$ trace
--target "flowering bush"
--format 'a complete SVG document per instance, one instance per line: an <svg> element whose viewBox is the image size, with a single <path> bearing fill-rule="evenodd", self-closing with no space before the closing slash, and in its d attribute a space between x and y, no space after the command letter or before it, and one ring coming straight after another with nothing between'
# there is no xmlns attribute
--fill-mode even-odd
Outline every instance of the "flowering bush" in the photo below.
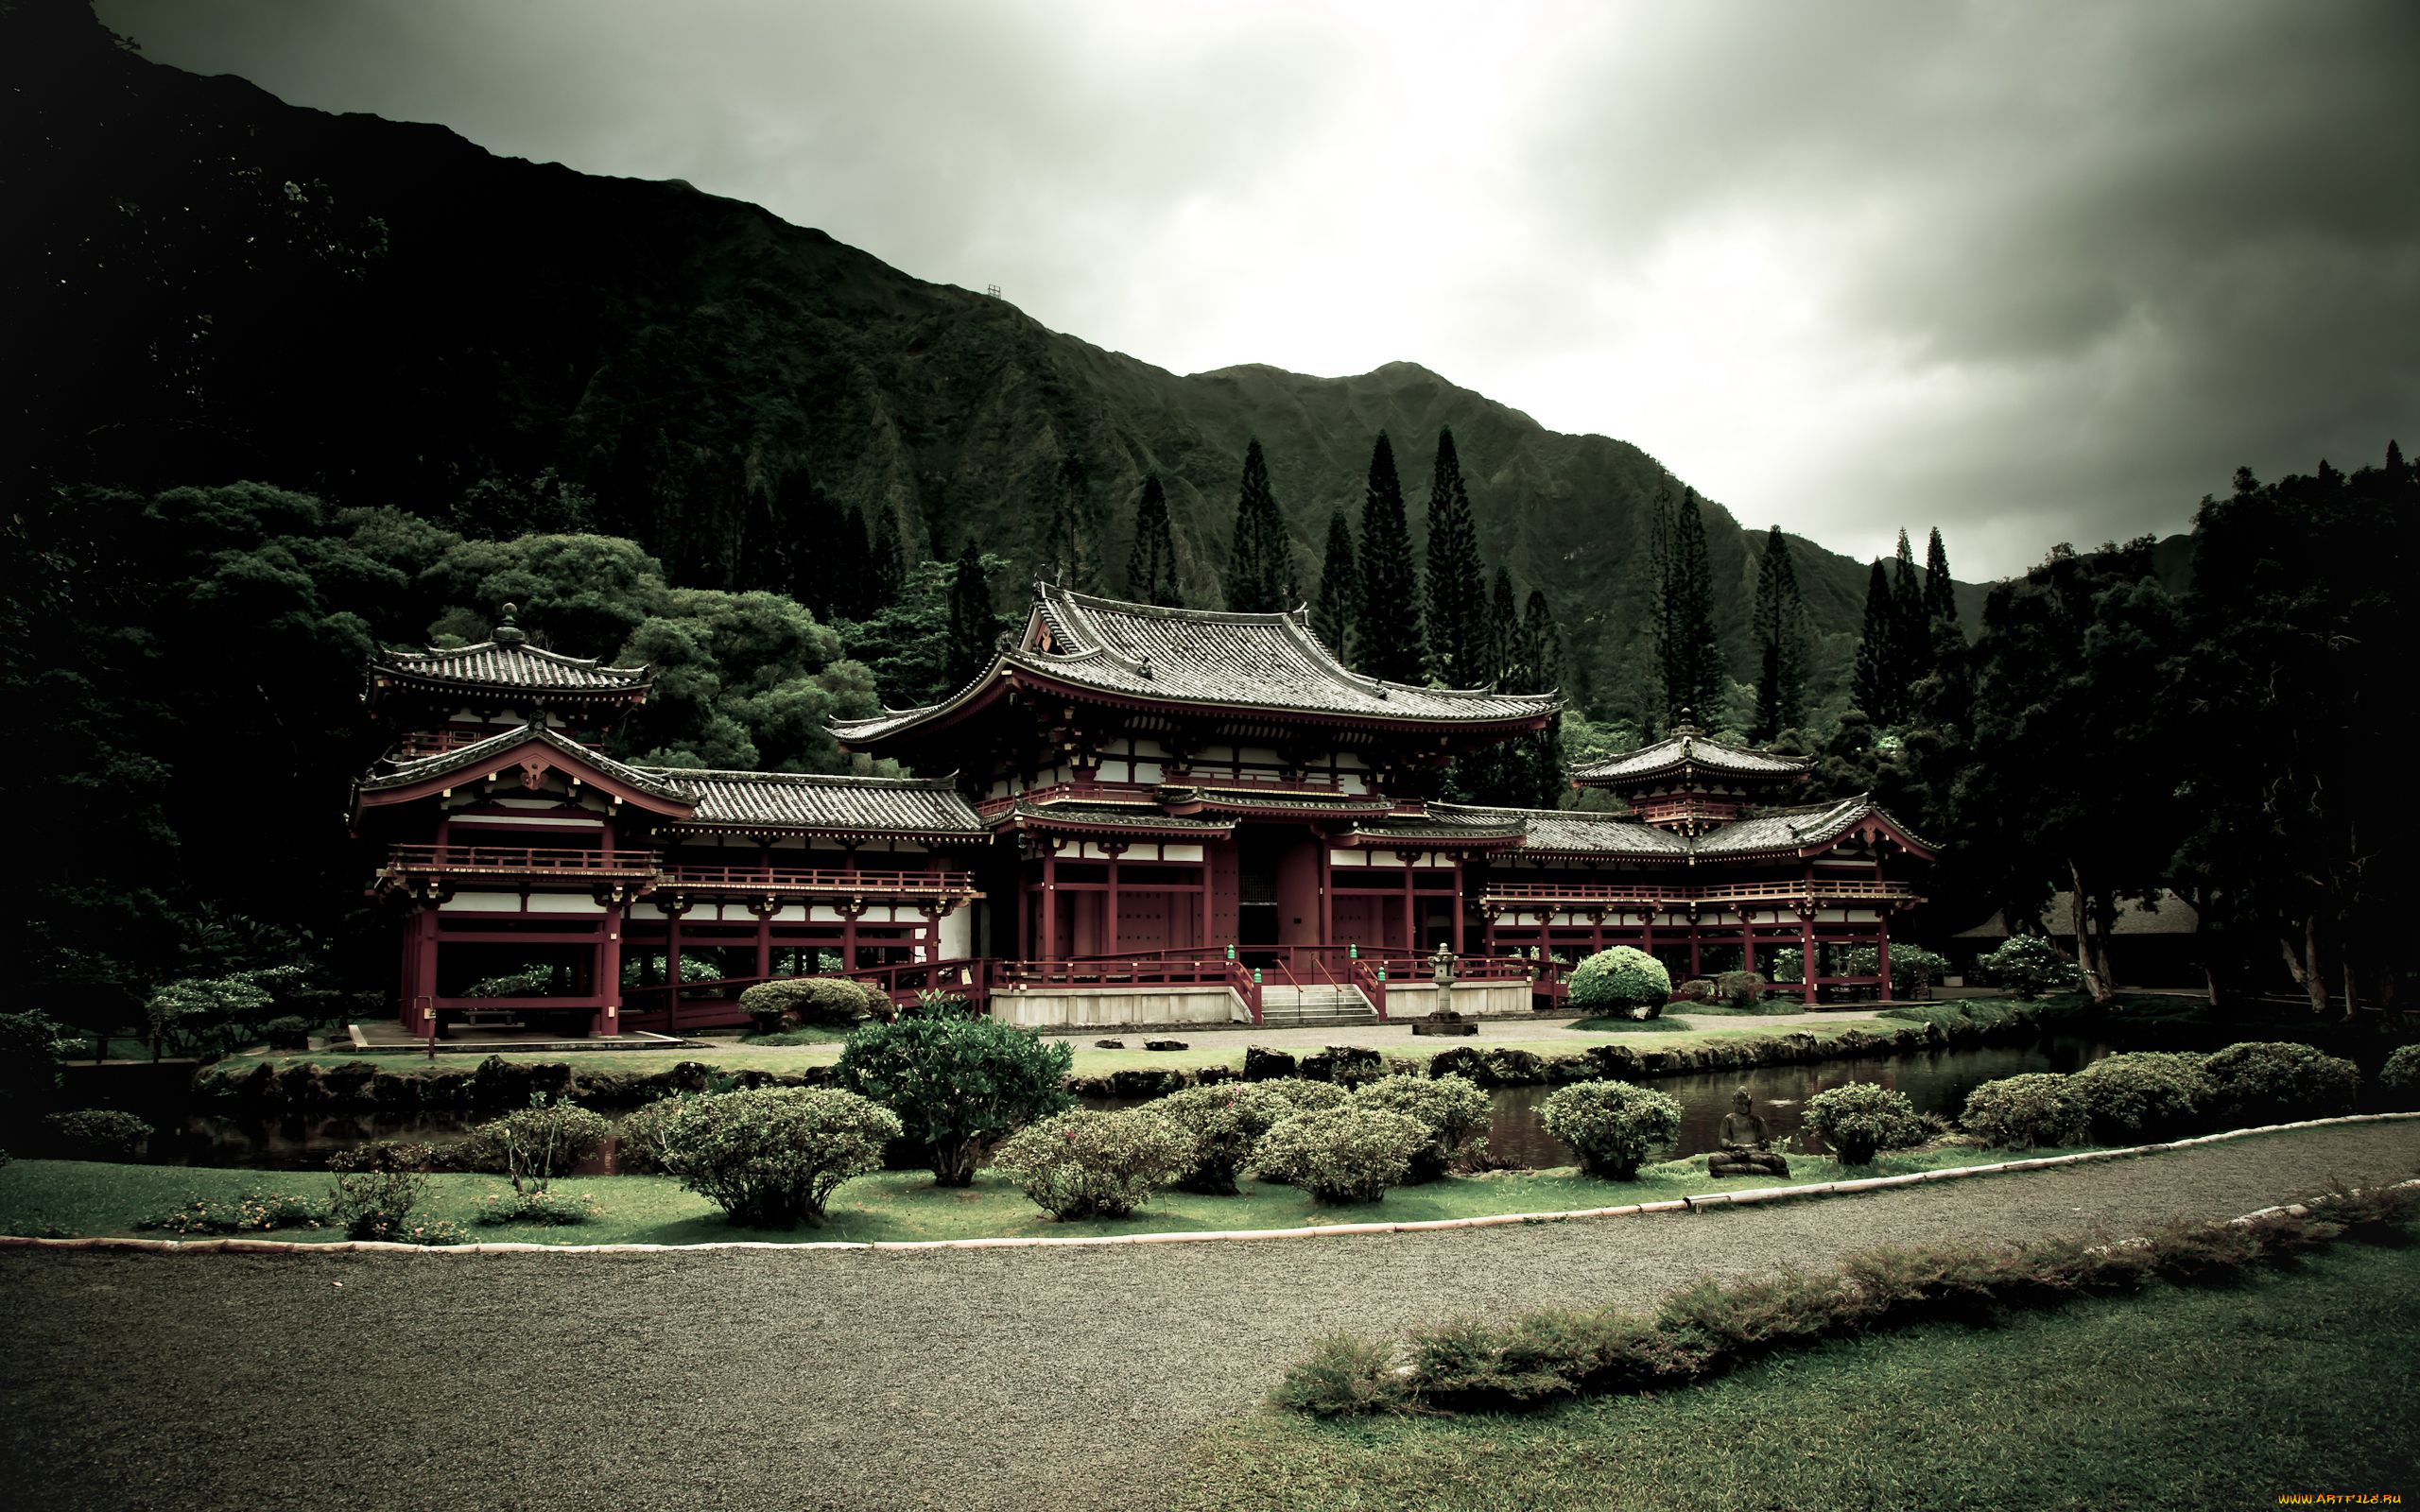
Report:
<svg viewBox="0 0 2420 1512"><path fill-rule="evenodd" d="M1054 1218L1123 1217L1194 1163L1194 1139L1177 1122L1148 1107L1118 1111L1078 1110L1062 1113L1020 1130L999 1147L994 1165Z"/></svg>
<svg viewBox="0 0 2420 1512"><path fill-rule="evenodd" d="M135 1228L182 1233L237 1233L272 1231L283 1228L320 1228L326 1215L320 1206L305 1195L248 1192L233 1199L212 1199L193 1194L174 1209L138 1220Z"/></svg>
<svg viewBox="0 0 2420 1512"><path fill-rule="evenodd" d="M1900 996L1928 996L1929 988L1940 984L1947 972L1950 964L1947 958L1932 951L1912 944L1893 943L1887 950L1893 994Z"/></svg>
<svg viewBox="0 0 2420 1512"><path fill-rule="evenodd" d="M100 1160L130 1160L139 1159L154 1131L153 1126L135 1114L122 1110L95 1108L48 1114L42 1122L53 1150L62 1159Z"/></svg>
<svg viewBox="0 0 2420 1512"><path fill-rule="evenodd" d="M786 1229L804 1221L820 1222L830 1195L848 1178L880 1169L883 1145L903 1133L899 1117L867 1098L836 1089L757 1089L704 1095L680 1101L665 1133L670 1171L688 1188L721 1206L735 1225Z"/></svg>
<svg viewBox="0 0 2420 1512"><path fill-rule="evenodd" d="M1420 1121L1428 1130L1429 1138L1412 1159L1407 1183L1415 1184L1441 1178L1468 1143L1482 1151L1494 1104L1487 1093L1467 1077L1450 1074L1431 1079L1413 1075L1392 1075L1365 1085L1355 1093L1355 1104L1399 1112Z"/></svg>
<svg viewBox="0 0 2420 1512"><path fill-rule="evenodd" d="M2325 1055L2311 1046L2293 1042L2247 1042L2229 1046L2204 1058L2203 1070L2212 1085L2213 1109L2221 1119L2243 1125L2326 1117L2352 1112L2359 1082L2358 1069L2351 1061Z"/></svg>
<svg viewBox="0 0 2420 1512"><path fill-rule="evenodd" d="M1876 1083L1856 1082L1820 1091L1806 1102L1802 1125L1824 1138L1843 1166L1871 1165L1879 1150L1913 1146L1927 1139L1929 1129L1906 1095Z"/></svg>
<svg viewBox="0 0 2420 1512"><path fill-rule="evenodd" d="M1994 951L1979 958L1978 965L2022 999L2031 999L2050 990L2072 990L2082 986L2083 974L2080 967L2046 936L2014 934Z"/></svg>
<svg viewBox="0 0 2420 1512"><path fill-rule="evenodd" d="M1072 1065L1073 1051L1063 1042L1045 1042L1038 1033L974 1015L963 999L929 992L893 1022L870 1023L851 1034L837 1065L840 1086L887 1106L903 1123L908 1133L927 1146L938 1186L969 1186L981 1149L1027 1122L1065 1109L1073 1102L1062 1085Z"/></svg>
<svg viewBox="0 0 2420 1512"><path fill-rule="evenodd" d="M1175 1183L1188 1191L1220 1195L1236 1194L1236 1179L1258 1142L1277 1121L1300 1109L1274 1082L1247 1083L1232 1082L1184 1089L1152 1101L1147 1107L1184 1129L1192 1139L1190 1160Z"/></svg>
<svg viewBox="0 0 2420 1512"><path fill-rule="evenodd" d="M2090 1113L2077 1078L2054 1074L2029 1074L1984 1083L1968 1094L1961 1121L1965 1129L1991 1146L2016 1148L2081 1143L2090 1128Z"/></svg>
<svg viewBox="0 0 2420 1512"><path fill-rule="evenodd" d="M1255 1148L1252 1165L1263 1173L1302 1189L1322 1204L1368 1203L1380 1201L1387 1188L1404 1183L1414 1157L1432 1138L1427 1125L1409 1116L1381 1108L1350 1105L1323 1110L1294 1113L1274 1125Z"/></svg>
<svg viewBox="0 0 2420 1512"><path fill-rule="evenodd" d="M377 1141L329 1156L334 1190L328 1208L330 1220L342 1225L351 1239L415 1243L446 1242L404 1237L406 1230L424 1231L428 1225L410 1226L409 1215L424 1194L432 1152L426 1144Z"/></svg>
<svg viewBox="0 0 2420 1512"><path fill-rule="evenodd" d="M1642 1017L1655 1018L1671 996L1671 979L1666 968L1651 955L1629 946L1616 946L1588 956L1575 968L1566 981L1566 1001L1570 1006L1591 1013L1637 1014Z"/></svg>
<svg viewBox="0 0 2420 1512"><path fill-rule="evenodd" d="M1671 1143L1678 1132L1682 1109L1678 1102L1666 1093L1618 1081L1590 1081L1564 1087L1549 1096L1540 1108L1540 1121L1548 1133L1575 1150L1585 1174L1609 1179L1633 1180L1647 1155Z"/></svg>
<svg viewBox="0 0 2420 1512"><path fill-rule="evenodd" d="M615 1157L617 1170L624 1174L660 1173L669 1171L668 1127L691 1094L678 1094L647 1104L623 1116L611 1129L616 1146Z"/></svg>
<svg viewBox="0 0 2420 1512"><path fill-rule="evenodd" d="M531 1106L479 1125L473 1136L488 1169L500 1164L516 1194L524 1193L526 1180L533 1190L542 1191L553 1177L565 1174L592 1155L612 1131L612 1125L598 1113L560 1100L550 1103L544 1091L532 1095Z"/></svg>
<svg viewBox="0 0 2420 1512"><path fill-rule="evenodd" d="M494 1192L478 1199L473 1222L483 1227L520 1225L561 1227L587 1224L600 1215L596 1201L587 1194L566 1195L540 1187L528 1191Z"/></svg>
<svg viewBox="0 0 2420 1512"><path fill-rule="evenodd" d="M1346 1106L1353 1098L1350 1089L1331 1082L1290 1076L1271 1079L1253 1084L1284 1100L1293 1111L1324 1111Z"/></svg>
<svg viewBox="0 0 2420 1512"><path fill-rule="evenodd" d="M2204 1057L2192 1054L2133 1052L2110 1056L2088 1065L2073 1078L2083 1102L2094 1142L2105 1144L2125 1145L2177 1137L2203 1125L2216 1091L2203 1068Z"/></svg>

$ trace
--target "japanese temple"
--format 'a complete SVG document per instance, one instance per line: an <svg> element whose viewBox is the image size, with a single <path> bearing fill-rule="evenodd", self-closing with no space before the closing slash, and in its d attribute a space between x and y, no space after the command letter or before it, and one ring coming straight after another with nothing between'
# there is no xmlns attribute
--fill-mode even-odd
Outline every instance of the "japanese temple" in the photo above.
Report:
<svg viewBox="0 0 2420 1512"><path fill-rule="evenodd" d="M845 971L905 998L945 988L1014 1023L1055 1026L1368 1022L1427 1012L1436 993L1424 957L1442 944L1462 959L1458 1009L1515 1014L1557 1005L1563 967L1604 944L1638 944L1687 976L1756 965L1787 948L1811 963L1799 990L1888 985L1887 969L1845 975L1846 949L1886 944L1891 915L1920 902L1915 872L1931 851L1866 799L1789 807L1806 764L1717 742L1694 730L1572 774L1625 804L1625 814L1473 807L1423 799L1456 757L1544 730L1561 705L1556 696L1416 687L1352 673L1293 615L1155 609L1039 585L1025 620L981 674L942 702L833 726L841 747L939 776L908 780L631 766L598 749L653 686L648 668L609 666L531 646L510 614L480 645L378 654L366 697L394 744L355 789L352 826L378 857L371 892L393 910L400 936L397 1016L417 1034L506 1017L561 1033L683 1032L738 1023L737 992L759 980Z"/></svg>

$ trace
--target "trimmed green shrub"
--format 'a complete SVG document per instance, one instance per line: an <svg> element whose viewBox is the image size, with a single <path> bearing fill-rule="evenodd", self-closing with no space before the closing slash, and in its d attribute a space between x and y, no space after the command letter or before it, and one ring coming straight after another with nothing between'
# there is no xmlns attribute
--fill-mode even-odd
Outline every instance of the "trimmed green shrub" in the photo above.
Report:
<svg viewBox="0 0 2420 1512"><path fill-rule="evenodd" d="M1401 1394L1393 1367L1393 1351L1388 1345L1340 1332L1313 1339L1308 1359L1289 1369L1270 1398L1280 1407L1322 1417L1366 1415L1398 1404Z"/></svg>
<svg viewBox="0 0 2420 1512"><path fill-rule="evenodd" d="M1026 1126L1007 1140L994 1154L993 1166L1056 1219L1123 1217L1192 1165L1193 1138L1173 1120L1147 1107L1117 1111L1072 1110Z"/></svg>
<svg viewBox="0 0 2420 1512"><path fill-rule="evenodd" d="M1717 1000L1717 986L1711 978L1692 978L1683 982L1672 989L1671 998L1672 1003L1711 1004Z"/></svg>
<svg viewBox="0 0 2420 1512"><path fill-rule="evenodd" d="M1842 1166L1864 1166L1872 1164L1878 1151L1922 1143L1929 1129L1904 1094L1876 1083L1855 1082L1820 1091L1807 1101L1802 1119L1803 1126L1824 1138Z"/></svg>
<svg viewBox="0 0 2420 1512"><path fill-rule="evenodd" d="M331 1221L343 1226L350 1239L424 1244L459 1241L406 1237L406 1233L432 1232L429 1225L411 1225L409 1215L424 1194L432 1152L426 1144L376 1141L329 1156L334 1190L328 1208Z"/></svg>
<svg viewBox="0 0 2420 1512"><path fill-rule="evenodd" d="M1295 1113L1276 1123L1255 1147L1253 1167L1309 1194L1315 1201L1326 1204L1370 1203L1382 1200L1386 1189L1404 1183L1414 1156L1431 1138L1427 1125L1407 1115L1376 1107L1346 1106L1324 1110Z"/></svg>
<svg viewBox="0 0 2420 1512"><path fill-rule="evenodd" d="M49 1114L42 1121L48 1143L60 1159L127 1162L140 1158L155 1130L151 1125L133 1113L121 1110L94 1108Z"/></svg>
<svg viewBox="0 0 2420 1512"><path fill-rule="evenodd" d="M1895 942L1888 947L1888 955L1893 994L1904 996L1911 989L1927 994L1931 988L1939 985L1946 975L1950 963L1946 957L1919 946Z"/></svg>
<svg viewBox="0 0 2420 1512"><path fill-rule="evenodd" d="M2233 1044L2205 1057L2202 1069L2212 1084L2212 1108L2221 1120L2240 1126L2322 1118L2353 1112L2360 1077L2354 1062L2326 1055L2310 1046L2289 1040Z"/></svg>
<svg viewBox="0 0 2420 1512"><path fill-rule="evenodd" d="M516 1194L530 1191L542 1192L553 1177L569 1172L596 1150L613 1130L607 1119L593 1111L561 1100L549 1102L544 1092L533 1094L531 1106L479 1125L474 1136L486 1168L501 1167Z"/></svg>
<svg viewBox="0 0 2420 1512"><path fill-rule="evenodd" d="M2079 966L2045 936L2012 935L1996 949L1979 958L1978 965L2021 999L2031 999L2052 990L2072 990L2082 986L2083 976Z"/></svg>
<svg viewBox="0 0 2420 1512"><path fill-rule="evenodd" d="M301 1052L309 1049L310 1023L305 1020L296 1015L285 1015L268 1020L261 1027L263 1038L272 1050Z"/></svg>
<svg viewBox="0 0 2420 1512"><path fill-rule="evenodd" d="M1193 1140L1188 1164L1176 1177L1176 1184L1188 1191L1219 1195L1236 1194L1236 1175L1248 1163L1254 1146L1277 1121L1302 1109L1273 1082L1228 1082L1183 1089L1150 1102L1146 1107L1182 1127Z"/></svg>
<svg viewBox="0 0 2420 1512"><path fill-rule="evenodd" d="M1254 1084L1284 1099L1293 1111L1324 1111L1343 1107L1350 1103L1353 1094L1350 1089L1331 1082L1289 1076L1270 1079Z"/></svg>
<svg viewBox="0 0 2420 1512"><path fill-rule="evenodd" d="M1540 1106L1540 1121L1547 1132L1578 1153L1582 1171L1593 1177L1624 1181L1635 1179L1639 1166L1649 1155L1669 1144L1679 1132L1682 1106L1668 1094L1622 1081L1600 1080L1577 1083L1558 1090Z"/></svg>
<svg viewBox="0 0 2420 1512"><path fill-rule="evenodd" d="M483 1228L514 1225L560 1227L585 1225L599 1216L600 1210L595 1199L587 1194L566 1195L541 1187L527 1191L496 1192L479 1197L473 1221Z"/></svg>
<svg viewBox="0 0 2420 1512"><path fill-rule="evenodd" d="M1574 968L1565 984L1565 1005L1589 1013L1635 1014L1644 1018L1656 1018L1672 996L1669 973L1654 957L1631 946L1616 946L1590 955Z"/></svg>
<svg viewBox="0 0 2420 1512"><path fill-rule="evenodd" d="M2203 1070L2204 1056L2184 1053L2131 1052L2114 1055L2089 1064L2074 1077L2089 1120L2090 1138L2099 1144L2128 1145L2180 1137L2204 1125L2216 1090Z"/></svg>
<svg viewBox="0 0 2420 1512"><path fill-rule="evenodd" d="M1769 984L1765 978L1754 971L1720 972L1713 980L1713 1000L1741 1010L1753 1010L1762 1005Z"/></svg>
<svg viewBox="0 0 2420 1512"><path fill-rule="evenodd" d="M216 1234L275 1231L279 1229L320 1228L326 1216L324 1209L311 1198L298 1194L248 1192L233 1199L214 1199L193 1194L172 1210L137 1220L134 1228L189 1234Z"/></svg>
<svg viewBox="0 0 2420 1512"><path fill-rule="evenodd" d="M845 977L812 977L761 983L744 989L738 1000L741 1010L749 1015L758 1033L773 1033L789 1022L846 1027L872 1019L890 1019L891 1006L889 997L876 988Z"/></svg>
<svg viewBox="0 0 2420 1512"><path fill-rule="evenodd" d="M2076 1077L2053 1074L2029 1074L1984 1083L1968 1094L1961 1121L1963 1127L1991 1147L2023 1148L2081 1143L2088 1135L2091 1115Z"/></svg>
<svg viewBox="0 0 2420 1512"><path fill-rule="evenodd" d="M2407 1106L2420 1101L2420 1044L2409 1044L2397 1048L2387 1058L2378 1076L2378 1085L2394 1102Z"/></svg>
<svg viewBox="0 0 2420 1512"><path fill-rule="evenodd" d="M840 1086L885 1105L901 1119L908 1135L926 1144L938 1185L962 1187L971 1184L981 1149L1027 1123L1065 1109L1073 1104L1063 1084L1072 1066L1073 1050L1063 1042L1045 1042L1038 1033L972 1015L964 1000L930 992L894 1022L868 1024L849 1036L837 1067Z"/></svg>
<svg viewBox="0 0 2420 1512"><path fill-rule="evenodd" d="M669 1168L684 1187L721 1206L735 1226L790 1229L804 1221L820 1222L830 1195L847 1179L880 1169L883 1146L903 1133L897 1115L859 1094L836 1089L764 1088L683 1098L666 1130Z"/></svg>
<svg viewBox="0 0 2420 1512"><path fill-rule="evenodd" d="M1365 1085L1355 1093L1356 1106L1381 1108L1417 1119L1428 1131L1429 1138L1412 1159L1406 1184L1418 1184L1441 1178L1468 1145L1475 1145L1474 1155L1485 1149L1484 1134L1494 1109L1490 1096L1467 1077L1450 1074L1431 1079L1414 1075L1390 1075Z"/></svg>

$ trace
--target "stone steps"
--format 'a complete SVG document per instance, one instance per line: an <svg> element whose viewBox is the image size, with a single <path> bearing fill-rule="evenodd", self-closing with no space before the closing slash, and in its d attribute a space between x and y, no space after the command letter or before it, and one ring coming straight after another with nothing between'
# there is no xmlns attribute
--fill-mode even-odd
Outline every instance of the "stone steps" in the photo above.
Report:
<svg viewBox="0 0 2420 1512"><path fill-rule="evenodd" d="M1356 988L1348 987L1299 987L1266 985L1262 990L1262 1023L1264 1027L1322 1027L1365 1025L1376 1022L1375 1010Z"/></svg>

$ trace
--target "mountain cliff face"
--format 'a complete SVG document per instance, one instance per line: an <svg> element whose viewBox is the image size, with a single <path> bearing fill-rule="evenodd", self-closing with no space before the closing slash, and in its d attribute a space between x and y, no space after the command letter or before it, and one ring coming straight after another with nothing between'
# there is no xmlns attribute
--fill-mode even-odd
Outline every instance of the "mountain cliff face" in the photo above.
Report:
<svg viewBox="0 0 2420 1512"><path fill-rule="evenodd" d="M1599 436L1565 436L1409 362L1334 380L1251 366L1181 376L1047 329L998 300L914 279L822 233L681 184L608 179L490 155L442 129L295 109L235 78L201 78L143 61L72 8L33 5L7 16L6 188L27 232L0 252L17 295L1 313L25 443L14 465L20 487L87 481L140 488L251 478L453 518L475 484L556 472L592 494L583 524L642 541L687 582L749 586L781 535L778 498L804 475L831 497L890 514L910 551L947 556L968 538L1028 566L1066 457L1082 467L1079 507L1115 592L1142 477L1165 478L1189 600L1216 604L1246 440L1263 442L1307 594L1333 503L1357 507L1374 434L1392 432L1418 532L1437 429L1454 428L1486 558L1546 593L1563 626L1578 695L1615 713L1643 687L1648 506L1662 472L1638 447ZM1861 565L1798 541L1798 575L1820 636L1817 693L1842 678L1865 588ZM1708 516L1719 631L1735 678L1749 668L1747 620L1761 540L1716 507ZM509 535L525 520L461 521Z"/></svg>

